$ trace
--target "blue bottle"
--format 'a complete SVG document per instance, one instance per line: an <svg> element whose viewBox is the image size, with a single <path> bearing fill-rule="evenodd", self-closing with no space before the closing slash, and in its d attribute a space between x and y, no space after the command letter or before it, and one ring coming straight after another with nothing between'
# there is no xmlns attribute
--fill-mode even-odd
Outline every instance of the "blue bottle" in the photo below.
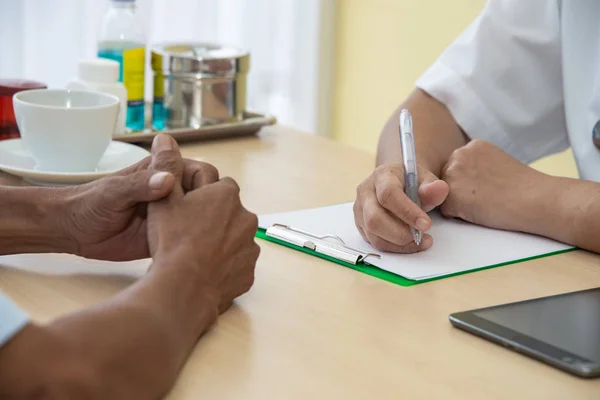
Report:
<svg viewBox="0 0 600 400"><path fill-rule="evenodd" d="M146 41L141 20L136 12L136 0L110 0L110 7L103 21L98 46L98 57L114 60L120 63L120 70L119 81L123 83L127 90L127 105L126 128L135 131L143 130L145 126L145 113L144 90L146 58Z"/></svg>

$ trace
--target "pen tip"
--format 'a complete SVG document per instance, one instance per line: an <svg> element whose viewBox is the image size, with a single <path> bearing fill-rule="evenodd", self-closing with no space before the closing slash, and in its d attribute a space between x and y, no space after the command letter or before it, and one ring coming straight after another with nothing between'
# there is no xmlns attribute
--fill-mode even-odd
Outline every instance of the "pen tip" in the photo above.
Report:
<svg viewBox="0 0 600 400"><path fill-rule="evenodd" d="M420 246L422 237L421 238L421 233L417 231L414 236L415 244L416 242L417 246Z"/></svg>

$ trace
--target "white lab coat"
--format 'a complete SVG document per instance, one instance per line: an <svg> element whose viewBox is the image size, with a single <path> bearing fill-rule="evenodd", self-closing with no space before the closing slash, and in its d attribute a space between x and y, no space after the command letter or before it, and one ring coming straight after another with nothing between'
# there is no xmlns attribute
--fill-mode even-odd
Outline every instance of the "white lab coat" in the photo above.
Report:
<svg viewBox="0 0 600 400"><path fill-rule="evenodd" d="M581 178L600 182L600 150L595 147L592 140L593 128L600 118L600 0L489 0L481 14L418 80L415 84L445 104L457 122L470 137L483 139L496 144L515 157L526 162L572 147Z"/></svg>

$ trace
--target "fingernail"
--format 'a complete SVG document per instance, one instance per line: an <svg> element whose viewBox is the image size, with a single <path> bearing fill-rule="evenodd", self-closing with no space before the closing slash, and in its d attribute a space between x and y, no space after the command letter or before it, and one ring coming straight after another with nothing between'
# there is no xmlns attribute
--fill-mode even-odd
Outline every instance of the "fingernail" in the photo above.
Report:
<svg viewBox="0 0 600 400"><path fill-rule="evenodd" d="M416 228L422 231L426 231L428 229L429 225L428 220L424 218L419 218L416 222Z"/></svg>
<svg viewBox="0 0 600 400"><path fill-rule="evenodd" d="M151 190L158 190L162 189L163 186L165 181L169 175L169 173L167 172L158 172L154 174L153 174L150 179L148 184Z"/></svg>
<svg viewBox="0 0 600 400"><path fill-rule="evenodd" d="M173 145L173 140L168 136L164 134L160 134L156 136L155 137L153 141L152 148L153 152L156 150L171 150L174 148Z"/></svg>
<svg viewBox="0 0 600 400"><path fill-rule="evenodd" d="M431 237L427 236L425 236L421 244L421 248L423 249L427 249L431 247L433 243Z"/></svg>

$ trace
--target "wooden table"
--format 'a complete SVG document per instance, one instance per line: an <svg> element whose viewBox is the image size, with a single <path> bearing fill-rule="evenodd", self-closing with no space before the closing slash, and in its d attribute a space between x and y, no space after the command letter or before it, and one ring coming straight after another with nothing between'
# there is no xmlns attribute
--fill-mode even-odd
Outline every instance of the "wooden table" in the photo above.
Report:
<svg viewBox="0 0 600 400"><path fill-rule="evenodd" d="M198 344L169 399L442 399L600 399L600 380L582 380L452 328L447 317L452 312L600 286L600 257L581 251L469 274L410 287L400 287L316 258L263 241L254 289L237 303ZM354 198L356 185L372 170L373 156L318 137L300 134L283 127L264 129L260 137L184 145L184 156L210 161L241 184L244 203L256 213L277 212L349 201ZM121 265L88 265L70 257L45 255L37 258L18 256L2 261L14 267L0 268L0 288L10 295L37 320L44 321L66 312L106 299L123 288L144 271L144 262ZM59 275L70 269L77 271L76 275ZM38 272L53 272L49 277Z"/></svg>

